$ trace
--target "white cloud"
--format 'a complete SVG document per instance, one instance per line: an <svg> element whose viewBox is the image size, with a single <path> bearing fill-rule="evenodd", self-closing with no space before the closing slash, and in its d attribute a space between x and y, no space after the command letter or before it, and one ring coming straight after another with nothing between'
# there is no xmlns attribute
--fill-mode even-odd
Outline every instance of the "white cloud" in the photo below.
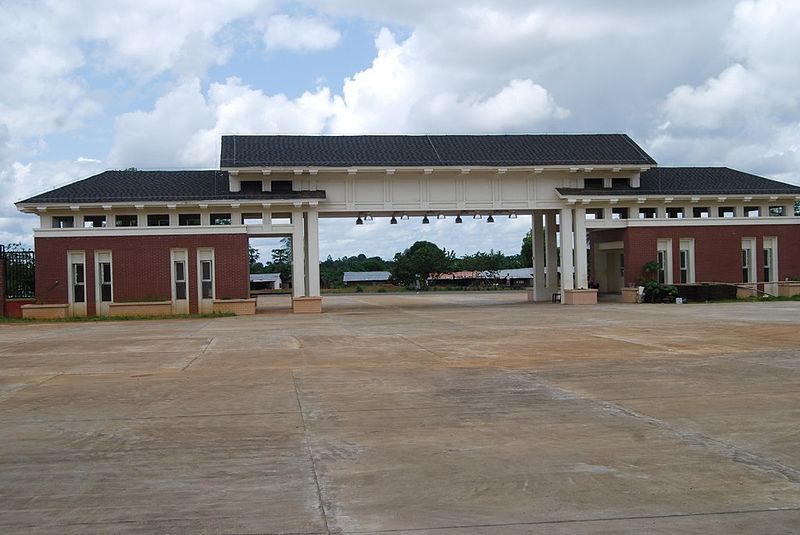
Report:
<svg viewBox="0 0 800 535"><path fill-rule="evenodd" d="M733 12L733 18L724 38L727 49L736 61L698 86L682 85L671 91L663 102L661 120L666 124L657 130L649 144L663 163L664 155L674 161L730 165L800 183L800 155L797 144L800 121L800 95L796 92L800 81L796 51L800 49L800 36L796 23L800 15L800 3L792 0L739 1Z"/></svg>
<svg viewBox="0 0 800 535"><path fill-rule="evenodd" d="M306 17L296 18L280 14L269 17L264 35L264 41L268 50L277 50L284 49L298 51L316 51L330 49L336 47L341 39L341 32L321 20Z"/></svg>
<svg viewBox="0 0 800 535"><path fill-rule="evenodd" d="M476 91L470 81L471 76L463 77L441 69L430 62L420 37L415 33L399 44L394 34L384 27L376 38L377 55L370 67L345 80L342 95L335 98L335 108L330 130L335 133L489 132L532 130L553 120L563 119L569 112L558 105L546 89L529 79L500 80L499 84L489 84L485 92Z"/></svg>

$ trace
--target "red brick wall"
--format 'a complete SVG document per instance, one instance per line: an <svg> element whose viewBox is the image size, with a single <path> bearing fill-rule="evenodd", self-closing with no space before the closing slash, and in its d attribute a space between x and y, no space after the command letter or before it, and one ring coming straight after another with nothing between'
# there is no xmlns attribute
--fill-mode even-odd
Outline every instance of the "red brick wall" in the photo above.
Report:
<svg viewBox="0 0 800 535"><path fill-rule="evenodd" d="M35 238L36 264L36 283L37 299L43 303L67 303L69 279L67 264L67 251L86 251L86 289L87 311L89 315L95 315L95 264L94 251L112 251L112 275L114 298L116 302L160 299L171 300L171 263L170 250L174 248L186 249L188 253L188 287L191 313L196 313L198 309L197 274L197 248L213 248L215 263L215 285L217 298L246 298L249 294L249 274L248 239L246 234L216 235L53 238Z"/></svg>
<svg viewBox="0 0 800 535"><path fill-rule="evenodd" d="M763 237L775 236L778 240L778 277L782 280L787 277L800 277L800 225L729 225L731 226L671 227L633 227L625 229L625 284L633 284L638 276L642 276L642 266L647 262L657 260L657 239L672 239L672 270L674 279L679 272L679 260L680 238L695 238L695 274L697 282L741 282L741 238L756 237L756 256L754 260L758 282L763 280L763 271L760 264L763 245Z"/></svg>

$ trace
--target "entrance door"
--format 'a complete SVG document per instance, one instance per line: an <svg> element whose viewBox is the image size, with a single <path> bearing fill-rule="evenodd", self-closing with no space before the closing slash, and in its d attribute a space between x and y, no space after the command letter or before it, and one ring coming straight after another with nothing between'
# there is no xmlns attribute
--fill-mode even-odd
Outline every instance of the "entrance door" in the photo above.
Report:
<svg viewBox="0 0 800 535"><path fill-rule="evenodd" d="M187 253L186 249L173 249L171 252L171 258L172 264L171 268L172 284L172 308L174 314L189 314L188 286L187 281L188 276Z"/></svg>

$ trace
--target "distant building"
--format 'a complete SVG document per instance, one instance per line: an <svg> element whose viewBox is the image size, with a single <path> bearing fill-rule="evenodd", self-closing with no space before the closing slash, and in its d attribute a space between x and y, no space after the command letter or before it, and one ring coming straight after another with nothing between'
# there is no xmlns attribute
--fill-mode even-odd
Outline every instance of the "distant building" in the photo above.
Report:
<svg viewBox="0 0 800 535"><path fill-rule="evenodd" d="M370 284L387 283L391 278L391 273L386 271L366 271L364 272L344 272L343 277L343 282L346 286L351 283Z"/></svg>
<svg viewBox="0 0 800 535"><path fill-rule="evenodd" d="M250 288L251 292L255 292L265 290L272 290L281 289L282 285L281 277L279 273L260 273L258 274L250 274Z"/></svg>

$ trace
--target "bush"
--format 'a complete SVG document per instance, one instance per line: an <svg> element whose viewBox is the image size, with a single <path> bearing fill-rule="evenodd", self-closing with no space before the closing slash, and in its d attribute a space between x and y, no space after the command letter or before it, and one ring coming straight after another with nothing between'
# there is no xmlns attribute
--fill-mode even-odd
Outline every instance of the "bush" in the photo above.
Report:
<svg viewBox="0 0 800 535"><path fill-rule="evenodd" d="M380 287L377 291L379 292L377 293L386 293L387 291L388 290L384 287Z"/></svg>
<svg viewBox="0 0 800 535"><path fill-rule="evenodd" d="M662 284L655 280L652 280L644 282L644 293L643 298L645 302L652 303L658 303L666 301L673 301L678 294L678 290L675 286Z"/></svg>
<svg viewBox="0 0 800 535"><path fill-rule="evenodd" d="M355 291L357 293L363 293L364 291L363 287L359 285L357 285Z"/></svg>

